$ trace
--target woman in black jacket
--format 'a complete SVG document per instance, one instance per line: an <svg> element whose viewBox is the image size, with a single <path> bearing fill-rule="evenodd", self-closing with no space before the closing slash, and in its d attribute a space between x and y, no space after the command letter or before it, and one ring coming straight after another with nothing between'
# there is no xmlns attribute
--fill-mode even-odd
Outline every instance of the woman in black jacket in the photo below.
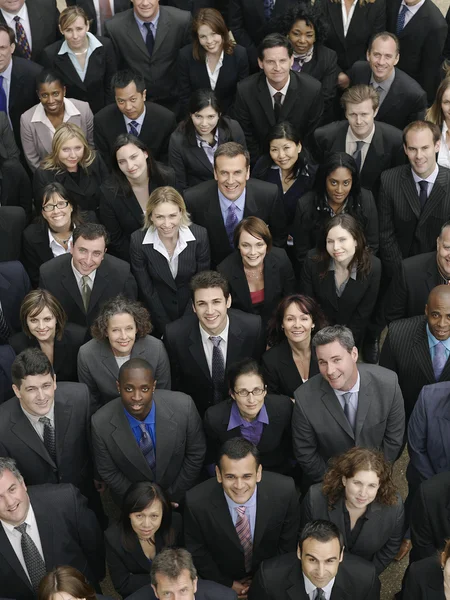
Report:
<svg viewBox="0 0 450 600"><path fill-rule="evenodd" d="M450 540L447 540L444 548L441 553L436 552L435 555L411 563L406 574L405 585L403 593L403 597L408 600L448 600L450 587Z"/></svg>

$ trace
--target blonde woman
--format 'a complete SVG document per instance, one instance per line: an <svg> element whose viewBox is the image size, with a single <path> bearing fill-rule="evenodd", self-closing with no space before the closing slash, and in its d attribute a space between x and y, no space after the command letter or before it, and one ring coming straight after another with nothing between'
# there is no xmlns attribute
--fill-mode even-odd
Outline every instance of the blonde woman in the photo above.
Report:
<svg viewBox="0 0 450 600"><path fill-rule="evenodd" d="M107 178L109 174L100 156L89 146L86 138L81 128L67 121L58 127L53 138L52 149L40 166L35 172L33 182L34 199L37 211L41 209L43 189L50 183L55 182L61 183L65 188L69 197L75 201L81 210L88 210L97 211L99 204L99 187Z"/></svg>
<svg viewBox="0 0 450 600"><path fill-rule="evenodd" d="M441 130L441 142L437 161L440 166L450 168L450 85L450 78L447 76L439 85L434 102L426 113L425 120L429 121L437 125Z"/></svg>
<svg viewBox="0 0 450 600"><path fill-rule="evenodd" d="M165 186L157 188L151 195L146 206L144 228L133 233L131 237L130 252L132 269L137 281L141 296L149 310L153 323L158 334L163 334L165 325L191 312L190 290L189 283L192 276L196 273L210 268L210 253L207 232L203 227L191 223L183 198L173 187Z"/></svg>

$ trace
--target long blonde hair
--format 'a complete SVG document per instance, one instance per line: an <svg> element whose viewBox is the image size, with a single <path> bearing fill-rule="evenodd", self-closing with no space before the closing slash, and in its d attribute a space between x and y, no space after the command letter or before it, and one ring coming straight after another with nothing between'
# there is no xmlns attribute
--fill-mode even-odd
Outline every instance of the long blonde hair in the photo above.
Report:
<svg viewBox="0 0 450 600"><path fill-rule="evenodd" d="M79 139L84 148L83 156L79 163L80 167L85 169L93 163L96 157L96 152L90 148L83 131L79 126L73 123L67 122L61 124L56 130L52 142L52 150L41 163L41 168L45 170L65 170L65 166L59 161L59 154L63 145L73 138Z"/></svg>

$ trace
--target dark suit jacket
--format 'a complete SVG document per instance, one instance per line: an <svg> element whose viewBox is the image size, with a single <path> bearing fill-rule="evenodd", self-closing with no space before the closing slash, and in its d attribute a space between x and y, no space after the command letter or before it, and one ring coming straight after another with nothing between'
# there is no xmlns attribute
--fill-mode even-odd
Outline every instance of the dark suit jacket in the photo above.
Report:
<svg viewBox="0 0 450 600"><path fill-rule="evenodd" d="M337 77L338 75L337 56L336 52L322 44L315 44L312 59L308 62L304 63L301 72L310 75L322 83L322 93L324 105L322 123L328 123L334 120L334 102L336 94Z"/></svg>
<svg viewBox="0 0 450 600"><path fill-rule="evenodd" d="M192 93L200 89L212 89L205 61L195 60L192 53L193 47L190 43L180 50L178 58L178 81L180 101L180 115L185 116L188 112L188 105ZM214 91L219 101L222 112L227 113L232 104L236 93L237 83L249 75L248 57L246 49L239 45L233 47L233 54L224 54L222 67L220 69L216 85Z"/></svg>
<svg viewBox="0 0 450 600"><path fill-rule="evenodd" d="M3 313L12 334L21 330L20 313L20 307L23 300L26 295L30 290L30 281L26 272L22 265L19 261L10 261L8 262L0 262L0 301Z"/></svg>
<svg viewBox="0 0 450 600"><path fill-rule="evenodd" d="M16 357L14 351L11 346L7 344L0 345L0 404L11 398L13 395L12 387L11 370L12 365Z"/></svg>
<svg viewBox="0 0 450 600"><path fill-rule="evenodd" d="M197 590L195 594L196 600L237 600L238 596L234 590L226 586L224 586L215 582L201 579L198 579L197 584ZM150 584L143 587L126 599L128 600L157 600L152 587Z"/></svg>
<svg viewBox="0 0 450 600"><path fill-rule="evenodd" d="M403 261L401 271L392 280L389 288L385 306L385 316L387 323L399 319L409 318L415 316L423 315L428 296L432 289L441 283L441 278L438 271L436 259L436 252L434 251L408 258Z"/></svg>
<svg viewBox="0 0 450 600"><path fill-rule="evenodd" d="M294 455L303 470L315 483L321 481L327 468L327 463L330 458L341 454L353 446L372 448L380 448L388 461L395 461L402 446L405 424L403 399L396 374L380 367L366 364L357 364L360 375L360 387L356 420L356 432L353 431L335 394L330 385L319 375L313 377L297 389L294 396L296 400L292 419Z"/></svg>
<svg viewBox="0 0 450 600"><path fill-rule="evenodd" d="M77 569L100 591L99 583L105 575L103 535L94 514L87 508L86 501L75 487L69 484L51 485L28 486L28 492L38 526L47 572L62 564L68 564ZM0 587L4 596L21 600L35 600L36 596L32 589L31 584L16 555L2 526L0 532Z"/></svg>
<svg viewBox="0 0 450 600"><path fill-rule="evenodd" d="M253 579L248 598L250 600L310 600L306 593L301 565L296 553L291 553L264 561ZM375 571L374 565L356 556L346 554L343 561L339 566L335 582L332 589L331 600L380 600L380 584Z"/></svg>
<svg viewBox="0 0 450 600"><path fill-rule="evenodd" d="M427 0L405 26L398 36L401 50L398 67L416 80L426 92L430 106L434 100L435 94L440 81L440 67L442 60L442 55L447 35L448 28L444 17L439 9L432 0ZM398 15L400 10L401 0L388 0L387 5L387 30L391 32L396 33Z"/></svg>
<svg viewBox="0 0 450 600"><path fill-rule="evenodd" d="M206 578L231 587L234 580L245 578L244 553L232 520L222 485L215 479L211 479L198 485L187 493L184 517L186 547L191 553L200 577ZM277 555L295 551L299 519L299 504L294 482L291 478L264 470L261 481L257 485L257 504L251 570L253 574L262 561Z"/></svg>
<svg viewBox="0 0 450 600"><path fill-rule="evenodd" d="M192 276L201 271L209 270L210 264L210 257L208 237L205 229L194 224L188 227L196 239L187 243L187 247L179 254L178 271L175 279L171 273L167 259L150 244L142 244L147 231L139 230L131 235L130 251L131 267L138 284L139 294L149 311L151 316L153 325L157 328L158 332L162 334L166 325L184 315L192 313L191 296L189 284Z"/></svg>
<svg viewBox="0 0 450 600"><path fill-rule="evenodd" d="M383 171L405 164L406 158L404 151L401 131L385 123L375 122L375 132L365 158L360 174L360 183L362 187L373 192L374 197L377 198L381 175ZM328 153L336 152L346 152L346 137L349 127L348 121L344 120L327 125L318 129L314 133L314 140L316 148L316 158L319 163L323 163Z"/></svg>
<svg viewBox="0 0 450 600"><path fill-rule="evenodd" d="M281 299L293 293L296 287L294 272L290 261L284 249L274 247L265 255L263 268L264 284L264 300L262 306L256 306L252 305L249 287L239 250L236 250L226 258L218 265L217 269L229 282L233 307L248 313L260 314L265 327Z"/></svg>
<svg viewBox="0 0 450 600"><path fill-rule="evenodd" d="M29 109L37 104L39 100L36 91L36 78L43 68L39 65L26 59L14 56L12 60L11 82L9 92L9 100L8 111L16 143L18 148L22 148L20 133L20 116ZM0 11L0 23L4 19ZM35 4L30 5L35 7ZM16 51L18 47L16 44Z"/></svg>
<svg viewBox="0 0 450 600"><path fill-rule="evenodd" d="M267 139L268 130L277 123L274 112L273 103L267 84L265 73L261 71L239 82L232 114L241 125L247 141L247 146L252 158L252 164L262 154L268 150ZM280 113L278 122L288 121L293 125L303 141L312 134L321 121L323 109L323 99L321 85L316 79L304 73L298 73L290 71L290 82Z"/></svg>
<svg viewBox="0 0 450 600"><path fill-rule="evenodd" d="M381 277L381 262L377 257L370 255L371 271L364 279L358 272L356 280L350 277L341 296L337 295L335 282L334 271L328 271L324 278L319 277L323 269L323 263L314 261L314 256L308 256L304 263L300 286L302 293L315 299L320 305L330 323L345 325L351 329L357 346L361 343L377 300Z"/></svg>
<svg viewBox="0 0 450 600"><path fill-rule="evenodd" d="M197 315L191 314L171 323L166 327L164 338L171 365L172 381L172 387L191 395L202 418L206 409L213 404L213 383L204 352ZM234 309L228 309L229 331L225 369L232 363L250 356L258 361L262 353L264 342L264 334L260 316L250 315ZM227 396L228 391L224 384L223 393L223 399Z"/></svg>
<svg viewBox="0 0 450 600"><path fill-rule="evenodd" d="M176 126L175 116L170 110L151 102L145 102L146 112L140 133L139 138L151 151L153 157L157 160L163 160L167 154L169 139ZM118 135L127 133L124 117L115 103L111 104L98 112L94 118L94 142L104 161L110 167L111 165L111 152Z"/></svg>
<svg viewBox="0 0 450 600"><path fill-rule="evenodd" d="M329 25L329 31L326 41L326 45L337 53L338 65L342 71L347 71L357 60L364 60L369 41L373 35L386 29L386 0L377 0L373 3L357 3L348 30L347 37L344 34L341 3L330 0L318 0L317 4L322 10Z"/></svg>
<svg viewBox="0 0 450 600"><path fill-rule="evenodd" d="M380 357L380 365L392 370L397 373L399 383L404 399L407 418L409 418L423 386L436 383L426 331L426 317L422 315L392 322L389 326L388 333L385 339ZM438 381L450 381L450 376L450 360L448 360Z"/></svg>
<svg viewBox="0 0 450 600"><path fill-rule="evenodd" d="M90 31L95 35L97 32L97 20L95 8L93 0L66 0L67 6L71 6L76 5L81 7L86 13L90 22ZM130 8L131 4L130 0L114 0L114 14L125 11Z"/></svg>
<svg viewBox="0 0 450 600"><path fill-rule="evenodd" d="M188 210L194 223L206 228L209 237L211 252L211 261L213 266L217 265L233 252L227 235L218 197L218 186L216 181L206 181L192 188L185 190L184 197ZM282 199L276 185L249 178L246 187L246 197L243 217L254 216L261 218L270 227L274 246L283 247L287 242L287 227Z"/></svg>
<svg viewBox="0 0 450 600"><path fill-rule="evenodd" d="M192 399L184 394L165 390L155 390L153 397L156 407L156 473L152 471L137 443L125 413L121 398L116 398L98 410L92 417L92 432L95 462L100 475L108 485L114 498L120 504L131 483L143 481L154 481L167 491L172 501L179 502L187 491L196 484L206 452L206 444L201 420Z"/></svg>
<svg viewBox="0 0 450 600"><path fill-rule="evenodd" d="M267 350L263 355L261 361L264 377L269 393L276 394L286 395L293 399L295 390L303 383L301 376L294 361L292 351L287 340L285 338L281 343ZM319 373L315 351L312 349L311 356L309 378Z"/></svg>
<svg viewBox="0 0 450 600"><path fill-rule="evenodd" d="M264 424L261 438L257 446L260 453L261 464L264 470L273 471L287 475L291 469L292 450L291 423L293 404L289 397L267 394L264 401L269 420L269 424ZM233 401L229 399L208 408L205 414L204 425L207 441L208 450L206 462L211 464L216 461L220 446L226 441L235 437L242 437L239 427L228 429Z"/></svg>
<svg viewBox="0 0 450 600"><path fill-rule="evenodd" d="M46 48L42 53L41 64L46 68L50 68L60 75L66 86L66 97L88 102L93 113L97 112L108 104L115 102L110 83L112 75L117 71L116 57L110 39L99 37L102 46L95 49L90 56L84 81L82 81L67 53L58 55L64 41L58 41Z"/></svg>
<svg viewBox="0 0 450 600"><path fill-rule="evenodd" d="M400 548L404 532L404 510L402 498L398 494L396 504L389 506L373 501L365 514L367 518L358 537L350 550L346 532L344 514L344 504L345 500L342 496L330 509L328 499L322 492L322 483L318 483L310 487L302 503L302 525L317 519L323 519L333 522L344 535L344 546L350 553L358 556L374 564L378 575L382 573L393 560Z"/></svg>
<svg viewBox="0 0 450 600"><path fill-rule="evenodd" d="M0 115L0 157L3 159L16 159L20 160L20 152L15 141L14 136L10 122L6 113L2 112Z"/></svg>
<svg viewBox="0 0 450 600"><path fill-rule="evenodd" d="M382 173L378 204L380 225L380 257L388 276L398 275L402 259L422 253L429 252L436 248L436 240L440 232L441 227L446 221L450 213L450 170L440 166L437 178L423 210L421 212L419 197L409 164Z"/></svg>
<svg viewBox="0 0 450 600"><path fill-rule="evenodd" d="M28 175L25 169L17 159L0 160L0 202L1 206L19 206L23 208L27 217L27 221L31 220L32 208L32 186Z"/></svg>
<svg viewBox="0 0 450 600"><path fill-rule="evenodd" d="M131 273L129 264L114 257L105 255L104 259L97 271L91 295L87 313L84 308L82 298L71 265L71 254L66 254L55 258L41 266L40 271L39 286L51 292L61 303L67 315L69 321L76 323L82 326L91 326L99 311L101 306L105 301L122 293L130 299L137 299L137 287L135 279Z"/></svg>
<svg viewBox="0 0 450 600"><path fill-rule="evenodd" d="M22 235L24 229L27 223L26 213L22 207L14 206L0 206L0 262L7 261L18 261L21 257Z"/></svg>
<svg viewBox="0 0 450 600"><path fill-rule="evenodd" d="M77 369L77 358L79 349L85 343L87 331L85 327L69 322L65 326L61 340L55 339L54 344L54 355L53 368L58 382L64 382L69 381L78 382ZM40 348L38 340L34 337L30 338L23 332L19 332L10 338L10 343L17 355L27 348L33 347Z"/></svg>
<svg viewBox="0 0 450 600"><path fill-rule="evenodd" d="M119 68L126 68L139 72L145 79L148 98L164 105L172 103L178 99L177 66L178 53L180 49L191 41L191 14L172 7L161 6L155 39L153 52L150 56L134 16L134 10L130 9L114 16L113 18L105 23L105 35L111 38L119 63Z"/></svg>
<svg viewBox="0 0 450 600"><path fill-rule="evenodd" d="M375 120L386 123L401 130L409 123L418 120L424 120L427 104L427 100L426 93L416 81L402 70L395 68L395 77L390 89L378 110ZM351 81L351 85L362 84L369 85L372 72L369 64L366 60L356 62L349 71L348 75Z"/></svg>
<svg viewBox="0 0 450 600"><path fill-rule="evenodd" d="M434 555L411 564L406 574L406 579L404 585L404 596L410 600L445 600L444 587L444 578L440 562L438 556Z"/></svg>
<svg viewBox="0 0 450 600"><path fill-rule="evenodd" d="M191 145L188 140L182 125L180 125L177 130L172 133L169 144L169 165L175 170L177 185L178 189L183 190L196 185L204 181L212 180L214 176L213 166L208 159L204 150L197 145ZM244 134L241 127L237 121L226 116L223 117L230 129L231 134L231 138L225 135L225 131L219 126L218 145L232 140L246 147L246 142Z"/></svg>

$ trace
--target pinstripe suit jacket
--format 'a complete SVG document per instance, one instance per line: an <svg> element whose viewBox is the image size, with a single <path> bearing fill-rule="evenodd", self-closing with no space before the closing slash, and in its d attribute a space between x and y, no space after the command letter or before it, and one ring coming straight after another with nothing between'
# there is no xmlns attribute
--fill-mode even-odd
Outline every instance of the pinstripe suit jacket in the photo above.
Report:
<svg viewBox="0 0 450 600"><path fill-rule="evenodd" d="M422 253L434 251L436 247L436 239L440 232L441 226L450 218L450 170L440 166L437 178L423 210L421 211L419 198L412 175L410 165L403 165L382 173L378 205L379 209L380 243L380 255L386 274L391 277L400 270L402 259Z"/></svg>
<svg viewBox="0 0 450 600"><path fill-rule="evenodd" d="M388 333L382 348L379 364L396 372L405 402L405 410L407 418L409 418L423 386L436 383L436 379L434 374L426 331L426 318L424 315L392 322L389 326ZM450 381L450 360L448 360L438 381Z"/></svg>
<svg viewBox="0 0 450 600"><path fill-rule="evenodd" d="M162 334L166 325L182 316L191 312L189 281L195 273L210 269L210 255L207 231L203 227L193 224L189 228L196 239L187 243L187 247L179 254L178 270L176 278L172 276L167 259L150 244L142 244L143 240L146 234L146 230L138 230L131 235L130 254L132 270L136 278L141 299L145 304L150 312L152 323L157 328L157 333Z"/></svg>

